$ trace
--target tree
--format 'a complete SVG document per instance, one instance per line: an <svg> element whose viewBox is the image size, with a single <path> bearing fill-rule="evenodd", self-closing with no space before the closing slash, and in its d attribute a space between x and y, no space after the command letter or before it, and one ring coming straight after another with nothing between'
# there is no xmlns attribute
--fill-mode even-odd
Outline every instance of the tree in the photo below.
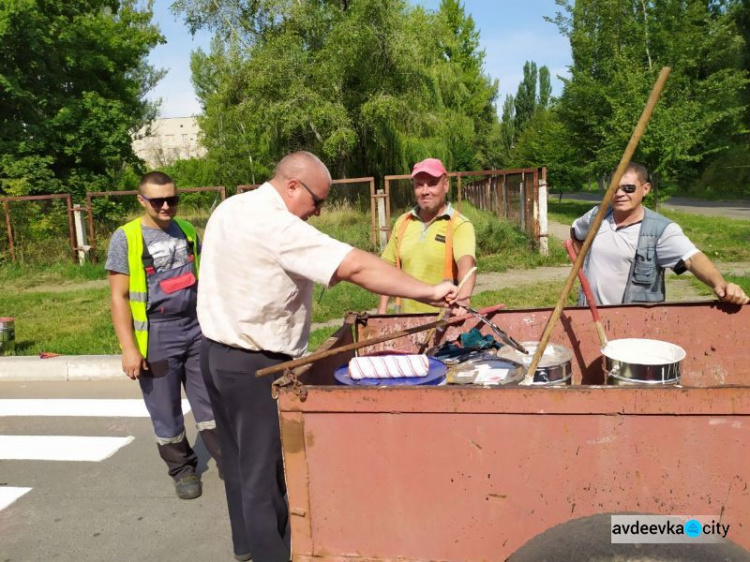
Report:
<svg viewBox="0 0 750 562"><path fill-rule="evenodd" d="M490 79L484 72L485 51L480 48L479 33L471 16L467 16L461 0L441 0L439 13L444 19L450 32L442 43L446 60L460 73L458 84L444 88L446 105L459 113L466 115L473 123L473 138L467 139L470 144L464 147L465 158L456 158L455 165L457 169L493 168L499 154L496 145L499 128L495 104L498 93L498 81Z"/></svg>
<svg viewBox="0 0 750 562"><path fill-rule="evenodd" d="M539 97L537 106L545 110L551 104L551 87L550 74L549 69L545 66L539 67Z"/></svg>
<svg viewBox="0 0 750 562"><path fill-rule="evenodd" d="M511 167L543 165L547 163L545 155L541 154L532 155L533 151L529 146L536 146L536 143L523 143L525 147L523 156L517 153L517 146L523 137L530 122L535 120L538 126L545 118L536 118L537 114L547 112L551 103L551 92L550 73L546 66L540 66L537 73L537 63L528 61L524 65L524 77L518 88L517 96L507 95L504 103L501 121L501 137L502 159L505 166ZM536 139L539 132L535 130L532 134ZM537 92L537 81L539 85Z"/></svg>
<svg viewBox="0 0 750 562"><path fill-rule="evenodd" d="M501 122L501 156L503 165L508 166L512 158L513 152L515 149L516 138L517 134L515 125L516 121L515 116L515 99L513 95L507 94L503 104Z"/></svg>
<svg viewBox="0 0 750 562"><path fill-rule="evenodd" d="M126 163L139 163L132 150L130 133L136 131L154 115L154 108L143 97L161 75L145 62L149 50L164 39L150 22L152 14L150 4L140 9L134 0L89 0L83 1L51 0L43 2L28 0L8 0L0 5L0 192L17 195L39 192L64 191L79 193L89 190L109 188Z"/></svg>
<svg viewBox="0 0 750 562"><path fill-rule="evenodd" d="M412 163L428 156L442 158L448 168L467 168L491 162L498 132L494 101L498 87L482 71L483 53L478 50L478 34L459 1L445 1L437 13L408 5L404 0L359 0L355 2L298 2L231 0L180 0L173 5L190 25L215 31L210 54L198 52L193 58L193 79L205 113L201 121L210 158L216 160L225 174L220 180L225 186L267 176L277 160L291 150L306 149L321 155L336 176L381 175L408 170Z"/></svg>
<svg viewBox="0 0 750 562"><path fill-rule="evenodd" d="M535 62L526 61L523 70L523 79L519 85L515 99L515 111L516 129L519 133L524 129L525 125L535 112L537 104L537 66Z"/></svg>
<svg viewBox="0 0 750 562"><path fill-rule="evenodd" d="M711 157L726 149L742 124L744 110L741 95L747 84L747 72L740 67L742 42L728 8L729 2L720 0L610 0L579 0L575 2L556 0L563 10L555 19L561 31L570 38L573 56L570 80L566 82L560 102L559 114L569 135L568 144L576 147L575 161L592 177L609 172L618 163L661 66L671 66L673 71L639 148L638 158L669 182L691 182Z"/></svg>

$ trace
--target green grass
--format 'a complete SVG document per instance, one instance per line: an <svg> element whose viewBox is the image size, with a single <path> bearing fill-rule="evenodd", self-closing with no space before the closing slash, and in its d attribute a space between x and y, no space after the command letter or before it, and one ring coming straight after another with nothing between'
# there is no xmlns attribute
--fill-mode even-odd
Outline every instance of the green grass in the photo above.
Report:
<svg viewBox="0 0 750 562"><path fill-rule="evenodd" d="M540 307L554 307L557 303L565 283L560 281L558 282L549 282L525 285L521 287L505 289L497 291L487 291L474 295L471 301L472 307L477 308L487 307L499 304L505 304L507 309L535 308ZM578 290L576 282L567 299L567 305L576 305Z"/></svg>
<svg viewBox="0 0 750 562"><path fill-rule="evenodd" d="M44 351L69 355L88 354L115 354L120 352L110 317L108 288L86 290L54 293L35 292L4 294L0 297L0 316L10 316L15 318L16 353L20 355L34 355Z"/></svg>
<svg viewBox="0 0 750 562"><path fill-rule="evenodd" d="M340 328L340 324L336 326L320 328L311 332L308 343L308 351L312 352L316 349L329 337L336 331ZM341 323L343 325L343 318Z"/></svg>
<svg viewBox="0 0 750 562"><path fill-rule="evenodd" d="M347 282L342 282L330 289L325 289L320 285L316 286L314 295L312 319L313 322L324 322L337 318L343 318L344 313L348 311L363 311L377 308L379 296L360 287Z"/></svg>
<svg viewBox="0 0 750 562"><path fill-rule="evenodd" d="M750 294L750 276L725 275L724 277L726 281L737 284L744 290L746 294ZM691 277L690 284L698 291L701 296L709 296L714 294L712 290L706 285L694 277Z"/></svg>
<svg viewBox="0 0 750 562"><path fill-rule="evenodd" d="M596 203L585 201L578 201L566 200L559 203L556 199L550 198L548 202L548 218L552 220L566 225L570 225L576 219L585 213L593 207Z"/></svg>
<svg viewBox="0 0 750 562"><path fill-rule="evenodd" d="M102 264L94 265L88 263L82 266L67 261L57 263L47 266L38 265L26 266L11 264L0 266L0 284L6 292L10 289L17 291L40 286L51 286L102 279L106 279L106 273Z"/></svg>

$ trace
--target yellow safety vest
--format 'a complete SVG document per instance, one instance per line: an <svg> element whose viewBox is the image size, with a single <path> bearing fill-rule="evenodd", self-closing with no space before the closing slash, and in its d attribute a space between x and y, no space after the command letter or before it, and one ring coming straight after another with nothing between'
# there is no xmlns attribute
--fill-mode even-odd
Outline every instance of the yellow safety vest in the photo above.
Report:
<svg viewBox="0 0 750 562"><path fill-rule="evenodd" d="M141 227L141 218L140 217L121 227L126 236L128 247L129 285L129 302L133 323L134 333L139 350L143 357L147 357L148 343L148 328L147 305L148 287L147 278L142 259L143 249L143 237ZM192 245L195 258L194 265L196 280L198 275L199 265L199 255L195 228L187 221L175 218L173 219L185 235L188 243Z"/></svg>

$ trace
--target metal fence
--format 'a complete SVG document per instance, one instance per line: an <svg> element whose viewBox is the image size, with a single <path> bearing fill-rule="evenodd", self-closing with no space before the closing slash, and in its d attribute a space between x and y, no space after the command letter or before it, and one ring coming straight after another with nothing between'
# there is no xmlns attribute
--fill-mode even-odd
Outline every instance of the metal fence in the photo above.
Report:
<svg viewBox="0 0 750 562"><path fill-rule="evenodd" d="M70 194L0 197L3 207L5 223L5 228L0 235L0 258L22 263L44 263L58 259L61 252L71 251L72 260L76 259L76 246L73 222L73 211L72 198Z"/></svg>
<svg viewBox="0 0 750 562"><path fill-rule="evenodd" d="M85 206L73 205L70 194L17 197L0 197L4 207L6 228L0 235L0 259L21 260L30 253L18 249L32 241L45 226L47 238L56 232L57 244L66 237L73 260L82 259L84 250L89 252L91 260L96 263L105 256L106 242L122 221L122 216L136 216L141 211L136 198L137 191L87 192ZM311 219L311 223L336 236L336 221L348 225L347 235L357 240L346 240L359 248L375 251L383 248L391 231L392 219L412 208L416 204L410 175L389 175L384 177L383 189L376 189L375 177L334 179L326 204L326 214ZM546 226L546 167L536 168L452 172L448 174L451 185L448 197L460 211L464 199L477 208L512 222L525 232L539 245L546 247L546 227L540 228L540 222ZM212 208L227 197L226 188L221 186L178 189L181 196L180 216L193 222L201 235ZM39 207L12 214L11 206L21 202ZM45 253L48 258L59 259L61 250L49 247ZM260 184L236 186L237 194L257 188ZM361 224L360 215L369 211L371 224ZM41 226L27 227L36 223L33 217L42 217ZM360 228L350 233L353 220ZM347 221L346 213L352 213L352 221ZM59 210L50 210L54 203L58 204ZM85 212L87 229L82 218Z"/></svg>
<svg viewBox="0 0 750 562"><path fill-rule="evenodd" d="M477 208L494 214L498 217L511 222L533 239L536 245L540 246L540 238L547 237L540 227L542 217L546 223L546 191L541 195L545 200L541 202L540 193L540 186L546 187L546 167L532 168L463 172L457 173L459 205L462 197Z"/></svg>

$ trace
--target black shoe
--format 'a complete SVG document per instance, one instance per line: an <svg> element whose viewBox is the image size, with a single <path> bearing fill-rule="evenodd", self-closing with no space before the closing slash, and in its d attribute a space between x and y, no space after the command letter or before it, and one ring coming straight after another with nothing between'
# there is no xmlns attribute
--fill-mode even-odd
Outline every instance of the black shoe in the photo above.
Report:
<svg viewBox="0 0 750 562"><path fill-rule="evenodd" d="M234 557L237 561L243 562L247 562L252 560L252 556L249 554L235 554Z"/></svg>
<svg viewBox="0 0 750 562"><path fill-rule="evenodd" d="M195 474L190 474L175 481L175 490L178 497L185 500L198 498L202 493L201 482Z"/></svg>

